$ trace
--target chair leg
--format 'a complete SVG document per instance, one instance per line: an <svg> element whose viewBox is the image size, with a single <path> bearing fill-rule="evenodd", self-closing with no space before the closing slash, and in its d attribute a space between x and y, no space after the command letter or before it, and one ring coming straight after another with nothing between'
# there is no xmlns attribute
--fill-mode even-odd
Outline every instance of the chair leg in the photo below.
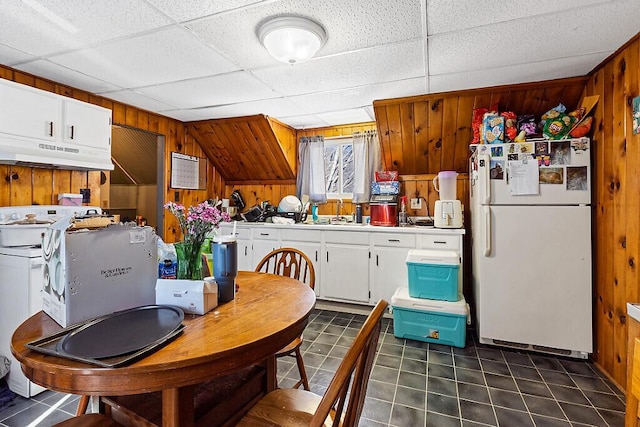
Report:
<svg viewBox="0 0 640 427"><path fill-rule="evenodd" d="M306 372L304 365L304 363L300 349L298 346L295 350L295 355L300 376L300 381L293 387L298 388L302 384L305 390L310 391L310 389Z"/></svg>
<svg viewBox="0 0 640 427"><path fill-rule="evenodd" d="M88 395L82 395L79 400L76 412L76 416L80 416L85 414L88 407L89 401L90 403L90 396Z"/></svg>

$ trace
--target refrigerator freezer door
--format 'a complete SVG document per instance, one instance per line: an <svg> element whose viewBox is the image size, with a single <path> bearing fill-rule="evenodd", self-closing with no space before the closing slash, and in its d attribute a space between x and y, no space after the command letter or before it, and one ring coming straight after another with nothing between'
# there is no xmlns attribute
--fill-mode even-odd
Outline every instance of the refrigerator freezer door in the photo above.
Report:
<svg viewBox="0 0 640 427"><path fill-rule="evenodd" d="M504 205L585 205L591 203L590 162L590 152L588 138L577 140L549 141L545 142L556 155L552 158L554 162L545 167L543 162L539 169L540 182L538 195L512 195L508 180L509 172L509 151L519 149L509 147L516 144L503 144L481 145L477 146L477 183L474 188L478 193L477 198L479 204ZM527 150L535 150L535 142L531 142ZM532 158L528 161L538 161ZM566 151L566 155L559 155Z"/></svg>
<svg viewBox="0 0 640 427"><path fill-rule="evenodd" d="M490 206L475 219L490 222L490 226L474 229L474 286L478 324L478 332L481 342L519 344L588 353L592 352L591 229L591 214L589 206ZM488 247L488 255L481 254Z"/></svg>

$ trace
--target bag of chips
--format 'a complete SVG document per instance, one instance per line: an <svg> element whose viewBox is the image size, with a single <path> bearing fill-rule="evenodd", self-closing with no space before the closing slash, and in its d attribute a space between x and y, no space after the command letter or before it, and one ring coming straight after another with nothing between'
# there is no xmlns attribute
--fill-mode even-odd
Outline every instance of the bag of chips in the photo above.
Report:
<svg viewBox="0 0 640 427"><path fill-rule="evenodd" d="M517 122L517 115L513 112L502 112L501 115L504 119L504 124L505 142L509 142L514 140L518 133L517 126L516 128Z"/></svg>
<svg viewBox="0 0 640 427"><path fill-rule="evenodd" d="M559 113L559 115L555 117L548 117L544 123L543 134L546 138L550 139L555 140L561 139L566 136L573 127L576 121L575 117L563 113Z"/></svg>
<svg viewBox="0 0 640 427"><path fill-rule="evenodd" d="M593 117L589 116L576 125L569 133L571 137L577 138L585 136L590 130L593 122Z"/></svg>
<svg viewBox="0 0 640 427"><path fill-rule="evenodd" d="M527 114L525 115L518 115L517 120L516 126L518 132L524 131L527 136L533 135L537 133L536 125L535 120L535 116L531 114Z"/></svg>

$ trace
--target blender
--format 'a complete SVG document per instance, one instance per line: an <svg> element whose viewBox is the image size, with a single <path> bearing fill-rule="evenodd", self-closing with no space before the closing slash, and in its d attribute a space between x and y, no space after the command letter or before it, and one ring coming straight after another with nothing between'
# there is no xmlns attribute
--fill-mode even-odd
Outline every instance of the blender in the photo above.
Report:
<svg viewBox="0 0 640 427"><path fill-rule="evenodd" d="M433 180L434 189L439 193L439 200L435 201L434 218L434 226L437 228L463 228L463 223L462 206L460 200L457 200L456 189L456 184L458 173L454 171L441 171Z"/></svg>

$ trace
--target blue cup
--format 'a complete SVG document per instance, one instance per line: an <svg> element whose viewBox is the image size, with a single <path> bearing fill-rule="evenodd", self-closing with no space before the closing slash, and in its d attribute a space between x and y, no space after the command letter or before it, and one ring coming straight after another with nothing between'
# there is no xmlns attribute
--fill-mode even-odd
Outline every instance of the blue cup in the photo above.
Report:
<svg viewBox="0 0 640 427"><path fill-rule="evenodd" d="M238 272L237 263L237 242L235 236L231 235L214 237L211 245L211 249L213 261L213 276L218 286L218 298L220 302L227 302L235 299L235 281Z"/></svg>

